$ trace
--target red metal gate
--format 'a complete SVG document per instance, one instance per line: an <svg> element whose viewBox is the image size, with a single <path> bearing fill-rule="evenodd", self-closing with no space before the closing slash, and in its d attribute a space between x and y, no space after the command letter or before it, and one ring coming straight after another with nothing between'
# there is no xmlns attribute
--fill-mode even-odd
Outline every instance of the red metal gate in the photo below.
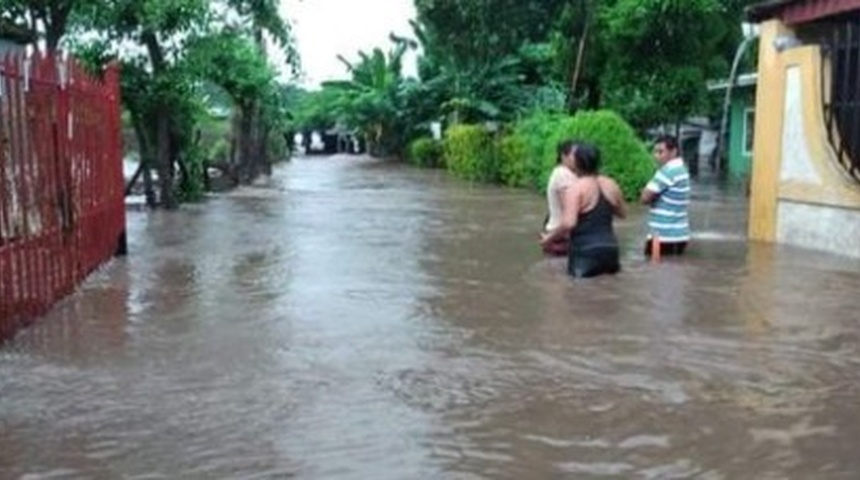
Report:
<svg viewBox="0 0 860 480"><path fill-rule="evenodd" d="M94 269L125 247L125 216L120 137L119 75L116 66L110 67L102 80L87 75L73 60L51 55L11 56L0 60L0 342L48 311L56 301L69 294Z"/></svg>

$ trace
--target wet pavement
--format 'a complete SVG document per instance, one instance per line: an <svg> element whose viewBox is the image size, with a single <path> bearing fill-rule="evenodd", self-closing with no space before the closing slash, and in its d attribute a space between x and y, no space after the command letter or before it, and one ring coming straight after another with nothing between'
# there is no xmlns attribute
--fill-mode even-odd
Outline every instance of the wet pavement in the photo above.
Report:
<svg viewBox="0 0 860 480"><path fill-rule="evenodd" d="M533 193L462 183L443 174L353 157L300 158L278 169L269 186L239 190L175 212L129 212L130 257L112 261L39 323L0 348L0 478L170 479L175 478L425 479L697 478L702 479L852 479L860 477L860 261L807 251L746 243L744 196L707 186L697 188L693 210L696 239L687 258L650 265L640 253L642 211L617 225L625 251L621 275L590 280L567 279L563 261L542 259L535 240L544 212L543 198Z"/></svg>

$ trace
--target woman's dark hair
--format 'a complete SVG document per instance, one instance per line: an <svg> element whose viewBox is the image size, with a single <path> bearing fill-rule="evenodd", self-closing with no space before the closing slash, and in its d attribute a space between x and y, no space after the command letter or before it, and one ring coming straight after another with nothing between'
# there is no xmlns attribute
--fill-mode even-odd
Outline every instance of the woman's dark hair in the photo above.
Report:
<svg viewBox="0 0 860 480"><path fill-rule="evenodd" d="M576 172L577 174L586 176L597 175L599 171L601 156L599 149L597 147L590 144L580 144L576 146L574 154L574 161Z"/></svg>
<svg viewBox="0 0 860 480"><path fill-rule="evenodd" d="M572 151L577 147L577 143L573 140L565 140L560 142L557 146L557 153L556 164L561 164L563 156L568 154Z"/></svg>

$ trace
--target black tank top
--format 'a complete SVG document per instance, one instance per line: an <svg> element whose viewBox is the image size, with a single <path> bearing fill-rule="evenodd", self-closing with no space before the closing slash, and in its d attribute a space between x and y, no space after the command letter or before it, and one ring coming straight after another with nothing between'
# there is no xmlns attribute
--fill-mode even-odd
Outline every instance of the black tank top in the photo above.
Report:
<svg viewBox="0 0 860 480"><path fill-rule="evenodd" d="M617 238L613 229L613 206L604 196L599 184L597 185L599 197L595 206L587 212L579 213L577 224L571 231L571 244L575 243L579 250L586 250L591 247L606 246L617 246Z"/></svg>

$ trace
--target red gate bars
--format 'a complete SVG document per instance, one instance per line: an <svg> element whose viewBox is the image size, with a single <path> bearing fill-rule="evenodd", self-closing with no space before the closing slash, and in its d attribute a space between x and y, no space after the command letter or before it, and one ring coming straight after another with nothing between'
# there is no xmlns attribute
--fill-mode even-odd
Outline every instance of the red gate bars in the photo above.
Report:
<svg viewBox="0 0 860 480"><path fill-rule="evenodd" d="M0 60L0 341L10 338L14 333L48 311L55 302L67 295L92 271L125 247L124 181L122 167L119 80L118 68L110 65L102 80L89 75L72 59L52 54L10 55Z"/></svg>

